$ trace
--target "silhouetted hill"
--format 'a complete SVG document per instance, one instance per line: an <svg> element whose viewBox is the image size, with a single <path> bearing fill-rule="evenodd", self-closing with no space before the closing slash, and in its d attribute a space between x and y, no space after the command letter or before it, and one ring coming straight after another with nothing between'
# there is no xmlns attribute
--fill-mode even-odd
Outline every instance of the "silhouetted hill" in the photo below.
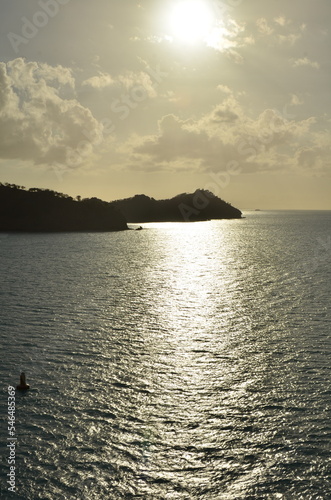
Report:
<svg viewBox="0 0 331 500"><path fill-rule="evenodd" d="M112 202L106 202L97 198L75 199L67 195L47 189L32 188L28 190L21 186L0 183L0 231L20 231L43 232L68 231L115 231L128 229L127 222L133 222L200 221L212 219L224 219L241 218L241 212L230 204L222 200L209 191L199 189L190 194L185 193L178 195L171 199L159 200L143 195L137 195L133 197Z"/></svg>
<svg viewBox="0 0 331 500"><path fill-rule="evenodd" d="M173 221L177 222L190 221L200 221L212 219L224 219L241 218L241 211L219 198L209 191L200 189L191 194L181 194L171 199L159 200L143 195L137 195L131 198L114 201L113 205L121 211L128 222L158 222Z"/></svg>
<svg viewBox="0 0 331 500"><path fill-rule="evenodd" d="M74 200L72 197L46 189L32 188L28 190L20 186L0 183L0 231L20 231L43 232L68 231L115 231L128 229L125 218L113 205L96 198Z"/></svg>

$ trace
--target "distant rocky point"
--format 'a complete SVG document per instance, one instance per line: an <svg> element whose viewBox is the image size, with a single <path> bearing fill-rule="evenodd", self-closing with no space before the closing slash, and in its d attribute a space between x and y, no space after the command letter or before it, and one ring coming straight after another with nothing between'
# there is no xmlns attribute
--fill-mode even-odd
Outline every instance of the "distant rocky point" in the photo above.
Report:
<svg viewBox="0 0 331 500"><path fill-rule="evenodd" d="M132 223L143 222L184 222L203 221L213 219L226 219L241 218L242 214L240 210L234 207L230 204L222 200L209 191L201 189L197 189L194 193L188 194L186 193L180 194L170 199L156 200L145 195L137 195L133 197L112 202L113 206L121 211L127 221Z"/></svg>
<svg viewBox="0 0 331 500"><path fill-rule="evenodd" d="M14 184L0 184L0 232L19 231L31 232L118 231L128 229L127 222L186 222L201 221L213 219L226 219L241 218L241 211L222 200L209 191L199 189L190 195L186 193L178 195L171 199L159 200L143 195L137 195L131 198L108 202L103 201L97 198L87 198L83 199L79 196L75 199L67 195L47 189L32 188L28 189Z"/></svg>

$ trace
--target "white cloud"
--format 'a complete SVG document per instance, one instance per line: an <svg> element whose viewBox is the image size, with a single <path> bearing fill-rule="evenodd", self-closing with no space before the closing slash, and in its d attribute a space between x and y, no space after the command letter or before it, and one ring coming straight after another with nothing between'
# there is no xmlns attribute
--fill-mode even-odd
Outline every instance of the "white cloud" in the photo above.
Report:
<svg viewBox="0 0 331 500"><path fill-rule="evenodd" d="M269 35L273 33L274 31L274 29L270 26L265 18L259 18L256 22L257 27L259 32L264 35Z"/></svg>
<svg viewBox="0 0 331 500"><path fill-rule="evenodd" d="M90 110L82 106L76 99L68 98L68 88L72 90L74 86L74 80L69 69L59 66L55 67L35 62L28 62L20 58L6 63L0 62L0 159L18 159L31 161L36 164L73 166L81 163L85 155L91 152L94 145L100 142L102 135L102 127L93 116Z"/></svg>
<svg viewBox="0 0 331 500"><path fill-rule="evenodd" d="M279 34L277 37L280 43L283 43L287 44L292 45L298 40L301 38L301 34L290 33L290 34L285 35Z"/></svg>
<svg viewBox="0 0 331 500"><path fill-rule="evenodd" d="M220 84L220 85L216 86L218 87L216 88L225 94L230 94L232 93L230 88L228 86Z"/></svg>
<svg viewBox="0 0 331 500"><path fill-rule="evenodd" d="M300 99L297 95L293 94L292 93L291 100L290 104L293 106L298 106L303 104L303 101L301 100Z"/></svg>
<svg viewBox="0 0 331 500"><path fill-rule="evenodd" d="M297 167L305 169L307 173L316 173L320 174L322 173L331 172L331 147L330 136L328 130L316 132L312 133L311 141L307 141L307 143L300 146L296 153Z"/></svg>
<svg viewBox="0 0 331 500"><path fill-rule="evenodd" d="M226 53L227 58L233 62L237 64L241 64L244 62L244 58L238 51L234 50L228 50Z"/></svg>
<svg viewBox="0 0 331 500"><path fill-rule="evenodd" d="M104 73L91 77L83 81L82 85L91 87L95 89L103 89L107 87L115 87L113 86L122 87L127 91L134 89L143 88L145 93L148 97L153 98L157 95L152 81L150 76L146 73L142 71L140 72L126 71L125 73L117 75L116 77L111 76L110 74Z"/></svg>
<svg viewBox="0 0 331 500"><path fill-rule="evenodd" d="M294 24L292 20L281 15L268 21L266 18L259 18L256 22L256 24L259 34L265 37L266 36L270 37L272 42L276 41L279 43L292 45L300 39L305 28L305 26L301 25L299 26Z"/></svg>
<svg viewBox="0 0 331 500"><path fill-rule="evenodd" d="M219 170L225 169L227 164L234 161L241 165L246 172L273 170L278 170L296 165L295 155L300 145L308 144L315 118L309 118L301 121L289 120L276 110L266 109L254 119L247 116L243 109L233 95L227 94L225 100L209 113L196 120L182 120L173 114L164 116L159 122L159 130L158 134L145 137L135 137L127 148L127 155L131 151L131 162L155 169L166 169L171 166L179 169L186 168L191 164L191 170L198 168L202 171ZM288 160L285 166L283 159L285 150Z"/></svg>
<svg viewBox="0 0 331 500"><path fill-rule="evenodd" d="M295 60L294 61L293 66L295 67L308 66L317 69L321 68L320 67L319 63L311 60L306 57L305 57Z"/></svg>
<svg viewBox="0 0 331 500"><path fill-rule="evenodd" d="M125 88L128 91L135 88L143 87L147 94L151 98L156 97L157 94L153 83L150 76L143 71L139 72L128 71L118 76L117 79Z"/></svg>
<svg viewBox="0 0 331 500"><path fill-rule="evenodd" d="M289 25L291 21L287 20L285 16L282 15L278 16L278 17L274 19L275 23L276 23L283 27L287 25L288 23Z"/></svg>
<svg viewBox="0 0 331 500"><path fill-rule="evenodd" d="M83 81L82 85L85 86L89 86L96 89L102 89L106 87L111 86L115 84L115 82L111 75L104 73L100 73L99 75L91 77L90 78Z"/></svg>
<svg viewBox="0 0 331 500"><path fill-rule="evenodd" d="M321 174L331 170L331 148L329 144L323 147L319 146L302 147L298 149L295 155L295 160L298 168L305 171L307 173L314 173Z"/></svg>

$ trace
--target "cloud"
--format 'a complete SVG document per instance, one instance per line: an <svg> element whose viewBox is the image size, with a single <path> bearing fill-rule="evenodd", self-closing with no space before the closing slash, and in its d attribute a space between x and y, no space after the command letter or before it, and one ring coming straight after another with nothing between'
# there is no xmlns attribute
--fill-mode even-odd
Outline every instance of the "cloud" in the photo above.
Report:
<svg viewBox="0 0 331 500"><path fill-rule="evenodd" d="M232 93L230 88L228 86L220 84L220 85L217 86L217 89L225 94L230 94Z"/></svg>
<svg viewBox="0 0 331 500"><path fill-rule="evenodd" d="M136 137L131 143L131 160L138 165L153 165L153 170L158 165L160 169L166 169L172 166L179 169L190 164L193 171L199 167L200 171L224 170L229 162L235 162L243 167L246 172L252 172L283 169L296 166L295 155L299 147L314 147L309 141L311 130L316 120L312 117L301 121L289 120L276 110L272 109L266 109L254 118L248 116L233 95L226 94L225 100L214 108L211 112L198 119L182 120L174 114L165 115L159 122L159 129L158 134L145 137ZM284 165L285 156L288 160Z"/></svg>
<svg viewBox="0 0 331 500"><path fill-rule="evenodd" d="M255 44L255 39L252 34L246 34L246 24L237 22L233 19L229 18L213 28L206 40L207 46L225 54L231 61L237 64L243 64L244 59L237 50Z"/></svg>
<svg viewBox="0 0 331 500"><path fill-rule="evenodd" d="M298 169L299 168L307 173L316 173L320 174L331 170L331 149L330 145L325 145L324 147L320 146L303 147L299 148L295 155L295 158Z"/></svg>
<svg viewBox="0 0 331 500"><path fill-rule="evenodd" d="M272 43L276 42L280 44L287 44L292 45L302 37L302 34L306 27L304 24L299 25L295 25L292 20L281 15L268 21L266 18L259 18L256 22L257 29L260 36L265 37L269 37Z"/></svg>
<svg viewBox="0 0 331 500"><path fill-rule="evenodd" d="M118 76L114 77L107 73L101 73L98 75L89 78L83 81L82 85L91 87L95 89L103 89L107 87L123 87L127 91L134 89L142 88L148 97L153 98L157 95L155 88L150 76L146 73L142 71L141 72L127 71L125 73L117 75Z"/></svg>
<svg viewBox="0 0 331 500"><path fill-rule="evenodd" d="M269 35L273 33L274 31L275 30L271 27L269 25L266 19L264 18L259 18L256 22L257 27L259 32L264 35Z"/></svg>
<svg viewBox="0 0 331 500"><path fill-rule="evenodd" d="M292 45L298 40L301 38L301 34L290 33L290 34L285 35L279 34L277 37L277 38L280 43L285 43L291 45Z"/></svg>
<svg viewBox="0 0 331 500"><path fill-rule="evenodd" d="M311 140L304 143L302 141L296 152L295 157L297 168L301 168L307 173L314 173L321 174L331 172L331 145L329 131L326 129L322 131L315 131L310 134Z"/></svg>
<svg viewBox="0 0 331 500"><path fill-rule="evenodd" d="M128 91L135 88L143 87L145 91L150 98L156 97L157 93L156 92L155 87L150 76L143 71L139 72L128 71L122 74L117 77L118 82L122 84L125 88Z"/></svg>
<svg viewBox="0 0 331 500"><path fill-rule="evenodd" d="M204 49L213 49L218 52L225 54L232 62L239 63L243 62L242 56L238 54L237 49L255 44L255 40L252 34L246 34L246 23L241 21L236 20L230 16L230 12L224 13L220 17L214 17L214 22L203 36L199 42L199 50ZM145 37L135 37L135 42L139 42L146 41L150 44L157 44L162 48L177 47L176 38L172 36L165 30L163 34L153 35L149 35Z"/></svg>
<svg viewBox="0 0 331 500"><path fill-rule="evenodd" d="M104 73L100 73L99 75L91 77L90 78L83 81L82 85L85 86L89 86L96 89L102 89L106 87L111 86L115 84L115 82L111 75Z"/></svg>
<svg viewBox="0 0 331 500"><path fill-rule="evenodd" d="M295 67L308 66L317 69L321 68L320 67L319 63L315 61L312 61L306 57L295 60L294 61L293 66Z"/></svg>
<svg viewBox="0 0 331 500"><path fill-rule="evenodd" d="M207 115L207 122L212 123L218 124L225 123L231 124L235 122L239 119L242 114L242 111L238 103L234 97L231 93L223 102L223 103L218 105L214 107L213 111Z"/></svg>
<svg viewBox="0 0 331 500"><path fill-rule="evenodd" d="M26 62L22 57L6 63L0 62L0 159L19 159L31 161L35 164L76 166L82 162L85 155L90 153L94 145L100 142L102 135L102 127L93 116L90 110L82 105L72 97L75 82L70 70L61 66L56 67L41 63L33 62Z"/></svg>
<svg viewBox="0 0 331 500"><path fill-rule="evenodd" d="M296 94L292 94L291 99L291 103L290 101L291 106L298 106L303 104L303 102Z"/></svg>
<svg viewBox="0 0 331 500"><path fill-rule="evenodd" d="M281 15L279 16L278 17L274 19L275 23L276 23L283 27L287 25L288 24L290 24L290 21L284 16Z"/></svg>

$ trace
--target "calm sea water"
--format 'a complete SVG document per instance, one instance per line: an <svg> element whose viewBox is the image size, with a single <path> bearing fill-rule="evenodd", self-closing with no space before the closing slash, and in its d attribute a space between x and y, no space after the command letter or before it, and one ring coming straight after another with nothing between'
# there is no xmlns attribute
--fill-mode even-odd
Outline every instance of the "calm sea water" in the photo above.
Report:
<svg viewBox="0 0 331 500"><path fill-rule="evenodd" d="M1 497L23 499L225 499L331 499L331 465L330 310L331 212L246 212L246 219L182 224L143 224L145 230L103 234L0 234L1 442ZM31 391L16 394L16 495L7 492L7 387L18 383L21 370L25 371Z"/></svg>

